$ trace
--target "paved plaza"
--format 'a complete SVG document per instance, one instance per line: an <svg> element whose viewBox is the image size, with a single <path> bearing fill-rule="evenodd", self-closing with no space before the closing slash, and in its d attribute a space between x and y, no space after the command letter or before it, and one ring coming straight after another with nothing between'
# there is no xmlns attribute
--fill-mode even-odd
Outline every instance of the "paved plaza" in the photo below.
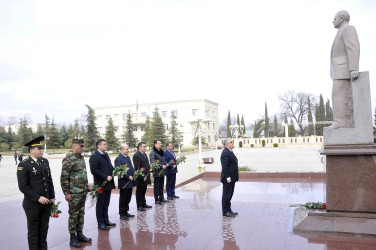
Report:
<svg viewBox="0 0 376 250"><path fill-rule="evenodd" d="M325 171L318 152L319 148L242 148L237 151L237 155L239 160L239 167L248 167L259 172L321 172ZM0 202L23 197L22 196L17 186L16 167L13 156L4 156L0 166ZM196 176L198 173L197 169L198 159L198 153L194 154L187 154L187 159L185 163L178 168L177 181L177 185ZM61 190L60 183L61 163L64 155L45 156L49 159L55 190ZM205 164L205 171L216 172L221 172L220 158L221 150L203 151L203 157L214 157L214 164ZM93 183L93 177L90 171L89 162L89 157L85 157L88 170L88 175L89 183ZM112 164L116 158L111 158Z"/></svg>

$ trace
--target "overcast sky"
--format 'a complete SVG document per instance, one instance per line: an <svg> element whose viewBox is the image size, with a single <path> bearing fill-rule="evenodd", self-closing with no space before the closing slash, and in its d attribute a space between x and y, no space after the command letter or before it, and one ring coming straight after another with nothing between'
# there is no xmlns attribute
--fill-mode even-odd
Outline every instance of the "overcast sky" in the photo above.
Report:
<svg viewBox="0 0 376 250"><path fill-rule="evenodd" d="M243 114L247 124L252 122L263 114L265 101L268 105L270 116L280 111L278 96L289 90L308 92L330 98L332 83L329 73L330 51L337 30L333 28L332 21L337 11L347 9L351 16L350 24L356 26L361 46L360 71L370 71L373 110L376 104L375 90L376 86L376 1L370 0L345 1L315 0L269 0L264 1L238 0L141 0L101 0L0 0L0 118L5 125L9 116L21 117L26 114L35 122L43 122L45 113L54 118L56 123L70 123L87 110L85 104L93 107L151 102L203 98L219 103L220 120L226 116L228 109L234 114Z"/></svg>

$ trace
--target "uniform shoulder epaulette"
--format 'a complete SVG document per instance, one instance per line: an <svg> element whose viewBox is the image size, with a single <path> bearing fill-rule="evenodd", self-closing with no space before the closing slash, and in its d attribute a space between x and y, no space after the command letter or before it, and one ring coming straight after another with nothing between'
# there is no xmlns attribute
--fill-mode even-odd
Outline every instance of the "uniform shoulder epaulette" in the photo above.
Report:
<svg viewBox="0 0 376 250"><path fill-rule="evenodd" d="M26 158L21 162L24 162L28 160L30 158L28 157Z"/></svg>

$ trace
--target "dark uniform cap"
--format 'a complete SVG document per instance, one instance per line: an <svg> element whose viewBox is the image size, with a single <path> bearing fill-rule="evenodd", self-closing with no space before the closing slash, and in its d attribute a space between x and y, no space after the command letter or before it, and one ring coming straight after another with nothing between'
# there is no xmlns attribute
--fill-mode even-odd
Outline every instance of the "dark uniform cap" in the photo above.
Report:
<svg viewBox="0 0 376 250"><path fill-rule="evenodd" d="M24 145L24 146L28 146L30 148L35 147L39 147L37 148L43 149L44 147L44 138L45 140L44 136L39 136L41 137L38 137L25 144Z"/></svg>
<svg viewBox="0 0 376 250"><path fill-rule="evenodd" d="M84 140L83 139L79 139L76 138L72 139L72 144L75 144L84 145Z"/></svg>

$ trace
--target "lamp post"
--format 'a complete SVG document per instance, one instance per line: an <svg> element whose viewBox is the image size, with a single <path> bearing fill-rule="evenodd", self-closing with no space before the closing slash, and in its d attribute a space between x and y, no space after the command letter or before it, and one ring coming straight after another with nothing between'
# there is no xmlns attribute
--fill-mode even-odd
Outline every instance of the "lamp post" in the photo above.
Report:
<svg viewBox="0 0 376 250"><path fill-rule="evenodd" d="M200 173L204 172L205 168L204 164L203 166L202 155L202 140L201 138L203 134L203 127L202 127L204 122L207 122L207 120L204 120L200 118L190 122L192 125L195 124L196 124L196 132L198 136L199 155L198 166L198 172Z"/></svg>

